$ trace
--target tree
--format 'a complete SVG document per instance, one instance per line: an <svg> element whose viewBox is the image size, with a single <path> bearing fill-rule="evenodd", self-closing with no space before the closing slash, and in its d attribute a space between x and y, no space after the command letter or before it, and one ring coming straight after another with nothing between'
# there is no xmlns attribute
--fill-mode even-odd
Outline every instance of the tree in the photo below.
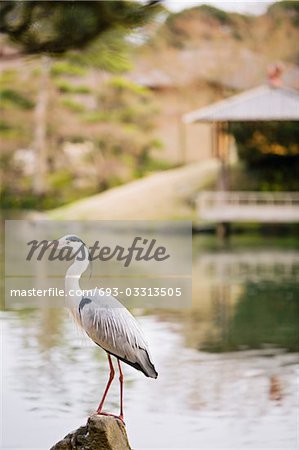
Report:
<svg viewBox="0 0 299 450"><path fill-rule="evenodd" d="M93 66L106 68L113 67L111 60L104 51L107 47L101 45L96 38L112 30L119 29L123 33L135 27L143 25L156 10L156 5L160 1L151 1L145 4L129 1L63 1L1 1L0 6L0 32L5 34L20 47L22 54L62 55L71 50L82 50L90 44L95 57ZM36 105L36 121L34 143L37 159L35 179L33 185L36 194L41 195L46 191L45 178L47 170L47 137L46 114L48 107L48 98L47 91L50 80L50 61L43 59L41 68L42 74L39 92ZM114 67L118 67L120 63L115 57ZM115 44L113 37L107 48ZM81 55L81 62L86 63L86 58ZM100 51L104 52L102 58L98 56ZM78 53L75 58L80 58Z"/></svg>
<svg viewBox="0 0 299 450"><path fill-rule="evenodd" d="M0 32L8 35L11 39L22 47L24 53L31 54L44 53L61 54L71 49L81 49L85 47L93 40L106 31L117 27L132 28L143 25L155 10L159 1L153 1L143 4L137 2L117 0L113 1L69 1L59 0L57 1L1 1L0 6Z"/></svg>

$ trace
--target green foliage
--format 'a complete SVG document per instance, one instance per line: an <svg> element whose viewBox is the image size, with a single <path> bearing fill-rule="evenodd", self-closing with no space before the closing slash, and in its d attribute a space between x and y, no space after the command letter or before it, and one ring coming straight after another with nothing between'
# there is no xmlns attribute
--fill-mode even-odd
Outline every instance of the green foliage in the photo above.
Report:
<svg viewBox="0 0 299 450"><path fill-rule="evenodd" d="M268 11L270 15L279 16L282 14L288 14L290 15L295 26L299 27L299 1L295 0L291 0L293 1L282 1L276 2L268 8Z"/></svg>
<svg viewBox="0 0 299 450"><path fill-rule="evenodd" d="M74 195L72 198L65 196L61 196L61 192L54 195L52 191L42 196L38 196L30 190L15 191L11 192L5 190L1 192L2 208L6 210L34 210L43 211L53 209L57 207L62 206L69 202L69 201L73 201L83 197L82 191L73 191Z"/></svg>
<svg viewBox="0 0 299 450"><path fill-rule="evenodd" d="M253 123L235 123L230 125L230 131L233 135L236 141L239 156L256 182L260 190L297 190L299 187L298 173L299 167L299 129L298 122L255 122Z"/></svg>
<svg viewBox="0 0 299 450"><path fill-rule="evenodd" d="M74 174L66 169L62 169L50 174L47 179L49 187L48 193L38 196L32 191L30 179L23 179L21 185L3 186L1 193L1 205L4 210L20 210L25 209L43 211L53 209L84 197L86 196L95 194L97 191L96 187L89 187L84 189L76 187L74 183ZM1 160L1 164L3 164L3 160Z"/></svg>
<svg viewBox="0 0 299 450"><path fill-rule="evenodd" d="M108 86L109 86L115 89L118 93L122 93L126 91L131 92L138 95L141 95L145 96L149 94L149 91L145 88L123 77L112 77L108 82Z"/></svg>
<svg viewBox="0 0 299 450"><path fill-rule="evenodd" d="M5 85L8 83L12 83L16 81L17 75L17 71L13 69L5 69L7 70L3 70L1 74L1 85Z"/></svg>
<svg viewBox="0 0 299 450"><path fill-rule="evenodd" d="M0 119L0 135L3 139L12 140L16 140L20 137L24 136L24 131L23 127L19 126L17 127L8 122L4 120Z"/></svg>
<svg viewBox="0 0 299 450"><path fill-rule="evenodd" d="M29 99L23 95L16 91L11 89L3 89L1 90L0 91L0 101L2 105L2 106L8 103L16 106L22 109L32 109L34 106L34 102Z"/></svg>
<svg viewBox="0 0 299 450"><path fill-rule="evenodd" d="M3 132L10 130L12 128L6 121L2 120L0 120L0 131L5 131Z"/></svg>
<svg viewBox="0 0 299 450"><path fill-rule="evenodd" d="M91 90L88 86L80 85L75 85L68 82L64 80L59 80L55 82L55 84L61 93L70 93L87 94L91 92Z"/></svg>
<svg viewBox="0 0 299 450"><path fill-rule="evenodd" d="M12 209L17 210L27 209L32 210L44 210L51 209L63 203L59 202L59 198L55 198L54 199L52 195L40 197L40 198L30 191L24 191L24 190L16 192L16 191L11 192L7 190L1 191L2 207L3 209L8 210Z"/></svg>
<svg viewBox="0 0 299 450"><path fill-rule="evenodd" d="M200 28L200 22L206 22L210 19L214 19L221 25L228 25L230 26L234 24L231 15L222 10L209 5L201 5L190 8L174 14L170 14L165 21L165 25L162 29L164 30L166 40L170 46L180 49L184 48L187 42L192 36L194 27L190 29L187 23L191 20L197 20L199 24L199 30Z"/></svg>
<svg viewBox="0 0 299 450"><path fill-rule="evenodd" d="M298 14L299 12L299 1L297 0L285 0L283 1L279 1L269 6L268 10L269 12L277 10L296 11Z"/></svg>
<svg viewBox="0 0 299 450"><path fill-rule="evenodd" d="M132 67L129 61L129 57L131 48L131 45L126 38L126 30L122 28L106 32L94 41L83 51L69 51L67 55L68 59L72 64L81 66L82 67L90 67L99 69L113 73L121 73L130 70Z"/></svg>
<svg viewBox="0 0 299 450"><path fill-rule="evenodd" d="M263 281L258 283L248 282L235 307L235 311L232 318L229 323L225 325L225 330L221 329L221 322L221 318L216 319L216 326L220 328L219 336L209 337L200 349L211 352L221 352L234 351L244 349L260 349L270 345L275 347L297 352L299 349L299 327L298 323L299 309L299 289L298 284L291 282L286 282L280 283Z"/></svg>
<svg viewBox="0 0 299 450"><path fill-rule="evenodd" d="M64 61L58 61L53 64L51 68L51 75L55 77L58 76L64 75L69 76L84 76L86 73L86 68L82 68L84 67L77 65L79 64L74 64L66 60L62 60Z"/></svg>
<svg viewBox="0 0 299 450"><path fill-rule="evenodd" d="M75 101L70 98L65 98L61 100L62 105L65 107L69 110L75 113L81 113L85 111L85 107L82 104Z"/></svg>
<svg viewBox="0 0 299 450"><path fill-rule="evenodd" d="M170 14L167 18L165 22L165 32L164 30L166 40L169 45L178 49L182 49L184 46L185 41L187 37L187 31L183 29L177 25L177 19L180 13L176 14Z"/></svg>
<svg viewBox="0 0 299 450"><path fill-rule="evenodd" d="M299 155L299 129L298 122L278 122L272 121L270 122L233 123L230 127L230 131L233 135L236 141L240 158L251 164L259 163L266 159L268 155L288 156L295 155Z"/></svg>
<svg viewBox="0 0 299 450"><path fill-rule="evenodd" d="M270 344L293 351L299 351L299 328L297 319L299 316L299 288L295 283L289 284L286 282L278 284L265 282L260 284L248 283L244 292L239 301L231 328L231 340L236 342L240 346L246 346L250 348L262 348L264 344Z"/></svg>
<svg viewBox="0 0 299 450"><path fill-rule="evenodd" d="M0 123L0 133L7 138L2 146L8 159L3 166L3 207L18 209L26 208L42 210L56 207L130 180L148 170L155 170L155 163L150 156L151 149L156 148L160 145L152 136L154 111L149 91L118 75L131 68L129 57L133 44L126 37L131 28L141 25L154 9L137 3L120 1L110 2L72 1L48 2L4 2L0 5L2 12L0 28L20 45L22 53L47 53L51 55L47 60L50 66L50 77L45 81L38 59L33 59L30 67L26 65L11 72L5 71L0 79L3 83L2 100L7 118L5 122ZM34 194L32 188L32 176L27 175L26 168L16 162L15 155L20 148L31 149L36 117L31 110L36 100L40 98L42 82L48 91L48 99L46 131L47 137L47 193L39 196ZM63 152L65 142L81 143L74 150L74 158ZM117 74L107 82L103 81L103 70ZM93 151L82 150L86 143ZM165 166L157 164L156 170ZM79 163L73 163L77 157Z"/></svg>
<svg viewBox="0 0 299 450"><path fill-rule="evenodd" d="M112 1L38 1L4 1L0 2L0 32L7 34L11 39L20 44L26 53L44 53L60 54L72 49L83 48L101 34L111 29L119 27L137 27L143 24L157 8L137 2L116 0Z"/></svg>
<svg viewBox="0 0 299 450"><path fill-rule="evenodd" d="M204 4L196 8L199 11L203 12L205 16L214 18L222 24L224 25L228 25L232 23L231 15L223 10L209 5Z"/></svg>
<svg viewBox="0 0 299 450"><path fill-rule="evenodd" d="M156 158L151 157L149 153L145 153L142 160L142 164L139 164L135 170L134 174L137 178L142 177L148 174L153 172L167 170L171 169L175 167L173 163L164 160L160 160ZM161 144L161 142L159 141L155 141L157 142L152 144L152 148L160 148Z"/></svg>
<svg viewBox="0 0 299 450"><path fill-rule="evenodd" d="M84 122L92 124L94 123L105 122L113 120L114 117L110 114L105 111L93 111L85 114L84 114L83 118Z"/></svg>
<svg viewBox="0 0 299 450"><path fill-rule="evenodd" d="M229 174L229 186L230 190L243 191L265 191L263 192L273 191L277 192L282 191L299 191L299 181L298 177L299 169L299 160L295 157L274 157L269 157L269 159L266 163L254 166L246 166L242 165L237 167L231 168Z"/></svg>
<svg viewBox="0 0 299 450"><path fill-rule="evenodd" d="M48 180L49 183L54 190L58 190L62 191L68 187L72 184L72 175L70 171L66 170L59 170L49 175Z"/></svg>
<svg viewBox="0 0 299 450"><path fill-rule="evenodd" d="M138 85L122 77L114 77L108 81L104 90L99 99L100 103L107 112L109 112L112 118L117 121L123 123L136 126L145 132L151 131L153 127L153 119L155 112L153 104L151 100L150 92L145 88Z"/></svg>

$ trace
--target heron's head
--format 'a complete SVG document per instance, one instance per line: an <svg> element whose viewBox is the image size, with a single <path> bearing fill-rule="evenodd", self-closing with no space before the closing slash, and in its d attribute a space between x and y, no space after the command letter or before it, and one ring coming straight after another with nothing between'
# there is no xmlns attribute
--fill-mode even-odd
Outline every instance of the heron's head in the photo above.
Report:
<svg viewBox="0 0 299 450"><path fill-rule="evenodd" d="M86 268L91 263L91 259L88 247L86 245L78 236L74 235L66 235L52 242L57 245L56 249L62 251L65 249L67 254L70 248L71 250L71 254L67 256L71 259L75 259L75 261L79 261L87 264L87 266L83 266ZM77 274L82 274L82 269L81 272Z"/></svg>
<svg viewBox="0 0 299 450"><path fill-rule="evenodd" d="M78 236L74 235L66 235L57 240L58 244L57 249L62 249L66 247L70 247L75 251L82 247L82 245L86 247L86 245Z"/></svg>

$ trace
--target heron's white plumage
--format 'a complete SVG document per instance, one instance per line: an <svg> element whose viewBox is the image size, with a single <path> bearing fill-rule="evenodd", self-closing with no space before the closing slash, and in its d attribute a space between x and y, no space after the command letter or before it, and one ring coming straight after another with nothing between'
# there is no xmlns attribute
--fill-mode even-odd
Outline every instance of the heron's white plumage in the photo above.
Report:
<svg viewBox="0 0 299 450"><path fill-rule="evenodd" d="M129 364L140 370L147 376L157 378L157 373L151 360L149 353L148 345L143 333L136 320L131 314L118 300L111 296L102 296L96 295L82 301L79 310L81 324L88 335L93 341L109 353L118 357Z"/></svg>
<svg viewBox="0 0 299 450"><path fill-rule="evenodd" d="M82 327L92 340L110 354L115 356L121 360L141 371L148 377L157 378L158 375L152 362L149 353L148 345L143 333L136 320L126 308L115 298L111 296L102 296L97 293L87 298L75 296L68 299L70 309L76 320ZM73 247L75 250L83 246L85 257L80 259L75 258L74 262L68 269L65 280L65 284L66 292L77 292L80 288L79 282L81 275L87 268L89 264L89 257L87 248L81 239L74 235L64 237L59 240L59 244Z"/></svg>

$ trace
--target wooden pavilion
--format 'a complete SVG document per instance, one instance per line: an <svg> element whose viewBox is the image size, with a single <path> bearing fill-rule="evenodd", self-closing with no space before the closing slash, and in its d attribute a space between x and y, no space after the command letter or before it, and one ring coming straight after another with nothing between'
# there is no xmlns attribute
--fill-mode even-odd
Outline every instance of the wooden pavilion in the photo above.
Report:
<svg viewBox="0 0 299 450"><path fill-rule="evenodd" d="M275 197L274 193L246 193L239 193L227 191L227 168L229 148L229 124L235 122L282 121L299 121L299 92L282 86L280 80L280 70L276 69L275 73L270 75L268 84L255 88L184 115L182 120L184 124L197 123L208 123L212 125L212 156L219 158L220 168L218 184L218 192L202 193L199 198L200 219L224 223L228 223L232 221L291 222L299 222L299 193L281 193ZM272 205L272 209L267 212L268 201ZM274 208L276 202L280 209ZM281 210L281 206L285 206L285 210Z"/></svg>

